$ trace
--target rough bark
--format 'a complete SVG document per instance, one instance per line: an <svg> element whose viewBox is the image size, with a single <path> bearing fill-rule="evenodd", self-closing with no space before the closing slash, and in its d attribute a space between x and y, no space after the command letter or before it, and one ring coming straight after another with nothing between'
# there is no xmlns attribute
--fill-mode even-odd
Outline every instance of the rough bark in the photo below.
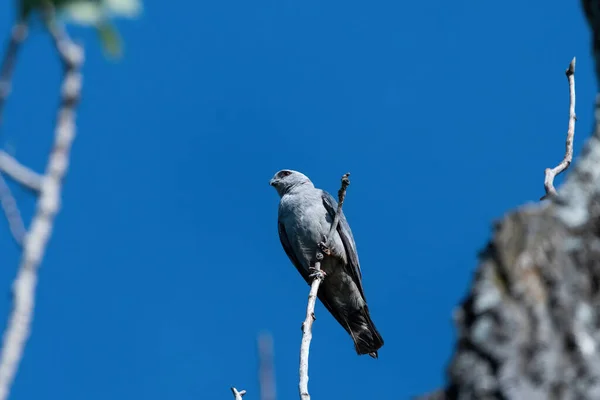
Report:
<svg viewBox="0 0 600 400"><path fill-rule="evenodd" d="M480 262L468 295L456 311L454 317L458 336L455 351L447 370L448 385L443 389L419 398L425 400L515 399L544 400L600 399L600 103L597 99L595 128L580 157L574 164L558 194L540 203L529 205L509 214L495 225L492 239L480 255ZM582 0L582 6L591 30L597 78L600 78L600 0Z"/></svg>

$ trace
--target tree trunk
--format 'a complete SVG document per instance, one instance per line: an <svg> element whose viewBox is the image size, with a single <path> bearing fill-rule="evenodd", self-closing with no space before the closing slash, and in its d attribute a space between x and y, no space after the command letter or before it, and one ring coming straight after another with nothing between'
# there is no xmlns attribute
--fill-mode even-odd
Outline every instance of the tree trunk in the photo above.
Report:
<svg viewBox="0 0 600 400"><path fill-rule="evenodd" d="M517 399L530 400L553 400L600 399L600 104L597 97L594 132L557 195L536 204L526 206L508 215L495 226L493 238L480 255L480 263L469 293L454 315L458 336L455 351L447 371L448 381L446 388L419 398L423 400ZM597 79L600 79L600 0L582 0L582 6L591 29Z"/></svg>

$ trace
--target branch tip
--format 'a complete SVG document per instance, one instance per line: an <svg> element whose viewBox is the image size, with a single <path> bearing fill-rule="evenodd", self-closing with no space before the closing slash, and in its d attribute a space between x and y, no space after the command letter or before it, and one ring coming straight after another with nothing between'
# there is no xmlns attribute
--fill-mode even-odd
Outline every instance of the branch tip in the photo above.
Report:
<svg viewBox="0 0 600 400"><path fill-rule="evenodd" d="M573 156L573 144L575 129L575 123L577 119L575 111L575 103L576 99L575 92L575 71L576 57L574 57L565 72L568 79L569 87L569 97L570 101L569 110L569 121L565 149L565 153L562 161L555 168L546 168L545 171L544 185L546 194L542 199L548 198L557 194L554 184L555 177L566 170L571 164Z"/></svg>
<svg viewBox="0 0 600 400"><path fill-rule="evenodd" d="M262 333L258 338L259 372L260 394L260 400L276 400L276 385L274 361L274 351L273 338L270 333Z"/></svg>
<svg viewBox="0 0 600 400"><path fill-rule="evenodd" d="M246 394L246 390L238 391L235 387L231 387L230 389L232 392L234 396L235 400L242 400L242 397Z"/></svg>
<svg viewBox="0 0 600 400"><path fill-rule="evenodd" d="M574 75L575 72L576 58L575 56L570 63L568 67L565 72L565 73L567 77L568 78L573 75Z"/></svg>

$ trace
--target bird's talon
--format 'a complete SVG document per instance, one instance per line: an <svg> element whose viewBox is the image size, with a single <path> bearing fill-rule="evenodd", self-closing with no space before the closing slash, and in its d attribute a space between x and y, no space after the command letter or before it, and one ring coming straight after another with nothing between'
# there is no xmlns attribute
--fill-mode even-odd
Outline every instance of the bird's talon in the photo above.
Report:
<svg viewBox="0 0 600 400"><path fill-rule="evenodd" d="M325 254L327 255L331 255L331 251L329 247L323 242L320 242L318 245L319 249Z"/></svg>
<svg viewBox="0 0 600 400"><path fill-rule="evenodd" d="M321 280L325 278L326 274L327 275L325 271L321 269L317 270L316 268L312 267L308 268L312 271L315 271L310 274L309 273L309 277L314 278L320 278Z"/></svg>

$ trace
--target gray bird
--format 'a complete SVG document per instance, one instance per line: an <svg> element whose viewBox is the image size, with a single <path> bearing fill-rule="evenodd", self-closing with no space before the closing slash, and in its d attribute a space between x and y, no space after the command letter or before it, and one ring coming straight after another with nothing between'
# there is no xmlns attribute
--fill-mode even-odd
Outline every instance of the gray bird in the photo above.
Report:
<svg viewBox="0 0 600 400"><path fill-rule="evenodd" d="M319 288L318 297L323 304L353 339L356 351L359 355L368 354L375 359L379 356L377 350L383 346L383 340L370 317L362 285L362 277L355 242L346 218L342 211L337 229L329 246L332 255L325 255L320 265L326 276ZM316 253L319 242L325 242L337 210L337 201L327 192L316 188L307 176L299 172L291 170L280 170L269 182L276 189L280 197L278 220L279 237L286 254L308 284L312 282L310 269L314 267Z"/></svg>

